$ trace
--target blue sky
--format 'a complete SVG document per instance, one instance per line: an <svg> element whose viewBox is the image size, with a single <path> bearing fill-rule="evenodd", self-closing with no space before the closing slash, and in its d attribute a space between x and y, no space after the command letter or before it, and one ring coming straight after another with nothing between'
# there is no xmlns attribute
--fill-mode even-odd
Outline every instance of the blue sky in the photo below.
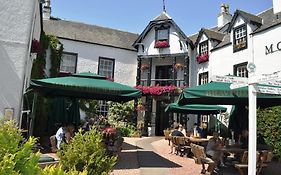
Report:
<svg viewBox="0 0 281 175"><path fill-rule="evenodd" d="M162 12L162 0L51 0L52 12L52 16L67 20L75 21L117 29L134 33L141 33L150 21ZM231 14L237 9L256 14L272 7L272 0L166 0L166 11L184 32L188 36L197 32L203 27L207 28L215 26L217 23L217 16L220 10L220 4L225 3L229 4Z"/></svg>

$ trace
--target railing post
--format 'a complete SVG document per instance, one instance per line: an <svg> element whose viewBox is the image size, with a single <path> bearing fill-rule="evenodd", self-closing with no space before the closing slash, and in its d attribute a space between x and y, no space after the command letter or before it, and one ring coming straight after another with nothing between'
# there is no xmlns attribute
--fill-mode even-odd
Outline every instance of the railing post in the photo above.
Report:
<svg viewBox="0 0 281 175"><path fill-rule="evenodd" d="M184 59L184 81L186 85L186 86L190 86L189 81L189 66L190 62L189 57L187 54Z"/></svg>

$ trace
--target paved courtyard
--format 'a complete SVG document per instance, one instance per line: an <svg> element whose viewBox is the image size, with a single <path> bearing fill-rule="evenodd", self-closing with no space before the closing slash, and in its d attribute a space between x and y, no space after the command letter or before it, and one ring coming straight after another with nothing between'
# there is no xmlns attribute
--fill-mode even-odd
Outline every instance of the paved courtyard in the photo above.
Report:
<svg viewBox="0 0 281 175"><path fill-rule="evenodd" d="M201 165L195 164L193 158L181 157L173 154L169 154L169 149L168 142L162 137L144 137L142 138L126 138L122 147L122 151L119 155L117 163L111 175L200 175ZM272 162L269 167L263 170L262 175L280 175L281 169L281 164L276 162ZM238 171L232 166L229 166L225 168L220 170L217 174L226 175L238 175Z"/></svg>

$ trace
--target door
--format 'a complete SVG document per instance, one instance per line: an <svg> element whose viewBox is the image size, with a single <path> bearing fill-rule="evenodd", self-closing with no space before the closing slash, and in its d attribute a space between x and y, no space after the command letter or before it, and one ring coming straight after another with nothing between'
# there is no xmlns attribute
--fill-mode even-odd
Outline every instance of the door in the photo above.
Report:
<svg viewBox="0 0 281 175"><path fill-rule="evenodd" d="M164 135L163 130L169 128L169 113L167 113L163 110L165 110L165 105L163 105L162 101L158 100L157 102L156 100L156 114L155 125L156 123L155 130L155 135L158 136L162 136Z"/></svg>

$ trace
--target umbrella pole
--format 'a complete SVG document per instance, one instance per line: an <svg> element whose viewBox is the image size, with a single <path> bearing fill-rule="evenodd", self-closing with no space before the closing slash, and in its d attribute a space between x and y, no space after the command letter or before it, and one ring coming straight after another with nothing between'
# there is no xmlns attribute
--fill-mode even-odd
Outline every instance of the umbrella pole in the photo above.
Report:
<svg viewBox="0 0 281 175"><path fill-rule="evenodd" d="M35 119L36 109L37 105L36 107L38 97L38 93L34 92L33 102L32 107L32 112L30 118L30 124L29 128L28 137L32 136L33 134L34 125Z"/></svg>

